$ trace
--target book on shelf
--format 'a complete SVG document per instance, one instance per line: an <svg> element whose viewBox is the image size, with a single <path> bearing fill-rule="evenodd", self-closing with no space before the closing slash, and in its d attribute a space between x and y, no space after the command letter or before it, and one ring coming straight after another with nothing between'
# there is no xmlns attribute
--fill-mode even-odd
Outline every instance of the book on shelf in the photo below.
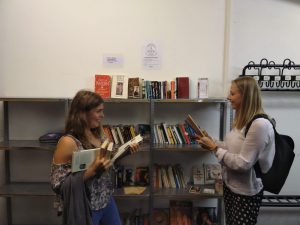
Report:
<svg viewBox="0 0 300 225"><path fill-rule="evenodd" d="M153 225L169 225L169 209L167 208L154 208L153 211Z"/></svg>
<svg viewBox="0 0 300 225"><path fill-rule="evenodd" d="M221 179L216 179L215 182L215 193L218 194L223 195L223 180Z"/></svg>
<svg viewBox="0 0 300 225"><path fill-rule="evenodd" d="M140 186L145 186L149 185L149 167L147 166L138 166L137 168L136 166L135 172L135 176L134 181L135 185Z"/></svg>
<svg viewBox="0 0 300 225"><path fill-rule="evenodd" d="M176 90L177 98L180 99L189 99L189 77L176 77Z"/></svg>
<svg viewBox="0 0 300 225"><path fill-rule="evenodd" d="M111 88L111 98L116 98L127 99L128 97L128 77L125 75L112 75Z"/></svg>
<svg viewBox="0 0 300 225"><path fill-rule="evenodd" d="M199 225L220 225L220 222L217 217L217 208L215 207L194 207L193 211L194 217L194 224Z"/></svg>
<svg viewBox="0 0 300 225"><path fill-rule="evenodd" d="M222 179L221 170L221 165L218 163L206 163L205 165L204 163L205 184L214 184L217 179Z"/></svg>
<svg viewBox="0 0 300 225"><path fill-rule="evenodd" d="M123 180L123 184L126 186L134 186L135 184L135 177L134 170L135 170L133 166L129 165L125 166L124 167L124 171L123 176L124 174Z"/></svg>
<svg viewBox="0 0 300 225"><path fill-rule="evenodd" d="M128 98L142 98L142 91L143 79L142 79L138 77L134 77L132 78L128 78Z"/></svg>
<svg viewBox="0 0 300 225"><path fill-rule="evenodd" d="M148 215L143 213L141 209L137 209L137 208L130 212L122 213L120 214L122 222L123 225L149 225Z"/></svg>
<svg viewBox="0 0 300 225"><path fill-rule="evenodd" d="M137 127L138 132L142 135L144 142L150 142L151 138L151 129L150 124L138 124Z"/></svg>
<svg viewBox="0 0 300 225"><path fill-rule="evenodd" d="M196 185L204 185L205 181L205 178L203 165L199 165L197 166L193 166L192 168L192 172L193 184Z"/></svg>
<svg viewBox="0 0 300 225"><path fill-rule="evenodd" d="M73 152L72 159L72 172L76 172L84 170L86 170L88 167L94 160L100 154L107 154L107 151L111 151L113 150L108 148L109 146L112 148L113 146L109 144L107 144L107 148L105 145L104 147L105 141L100 148L89 149L78 151ZM111 162L114 163L117 159L125 154L127 154L129 147L132 143L140 143L143 139L141 135L137 135L137 136L120 146L116 151L116 152L111 159Z"/></svg>
<svg viewBox="0 0 300 225"><path fill-rule="evenodd" d="M178 200L171 200L169 204L170 206L170 225L183 225L181 224L189 225L193 225L193 203L192 201Z"/></svg>
<svg viewBox="0 0 300 225"><path fill-rule="evenodd" d="M111 97L111 76L109 75L97 75L96 73L95 78L95 93L99 94L103 99L107 99Z"/></svg>
<svg viewBox="0 0 300 225"><path fill-rule="evenodd" d="M177 95L176 94L177 89L176 91L176 82L174 81L170 81L170 94L169 95L170 99L176 99Z"/></svg>
<svg viewBox="0 0 300 225"><path fill-rule="evenodd" d="M197 95L198 99L204 98L208 98L208 78L198 78L197 91Z"/></svg>

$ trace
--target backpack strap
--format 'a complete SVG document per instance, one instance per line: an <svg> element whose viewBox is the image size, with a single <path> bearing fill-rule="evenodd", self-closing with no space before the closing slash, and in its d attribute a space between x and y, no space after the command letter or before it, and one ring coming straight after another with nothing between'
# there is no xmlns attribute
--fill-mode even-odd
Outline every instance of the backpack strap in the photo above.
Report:
<svg viewBox="0 0 300 225"><path fill-rule="evenodd" d="M253 121L259 118L264 118L268 120L269 120L273 127L274 130L274 124L271 122L269 117L267 116L269 115L263 114L256 114L246 126L245 131L245 138ZM262 177L262 174L260 166L258 160L257 161L254 165L255 166L253 166L256 173L256 177Z"/></svg>
<svg viewBox="0 0 300 225"><path fill-rule="evenodd" d="M245 138L253 121L259 118L264 118L270 121L272 125L274 127L272 122L270 120L270 119L267 114L256 114L246 126L245 131L245 135L244 133Z"/></svg>

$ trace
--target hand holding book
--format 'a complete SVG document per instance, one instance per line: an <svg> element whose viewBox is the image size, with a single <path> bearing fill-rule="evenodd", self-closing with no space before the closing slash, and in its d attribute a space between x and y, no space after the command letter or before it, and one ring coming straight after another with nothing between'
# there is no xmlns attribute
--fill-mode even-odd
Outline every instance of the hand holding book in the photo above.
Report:
<svg viewBox="0 0 300 225"><path fill-rule="evenodd" d="M205 130L200 128L195 122L191 115L188 115L187 119L186 120L187 124L190 125L195 132L196 133L195 138L198 143L204 148L208 150L215 151L216 151L218 146L216 144L212 138Z"/></svg>
<svg viewBox="0 0 300 225"><path fill-rule="evenodd" d="M197 139L197 142L204 148L211 151L216 151L218 147L214 141L210 136L203 136L205 137L200 137L200 139Z"/></svg>
<svg viewBox="0 0 300 225"><path fill-rule="evenodd" d="M113 143L106 140L103 142L100 148L82 150L73 152L72 161L72 172L76 172L89 169L89 170L94 171L96 167L100 167L102 166L105 170L113 164L118 157L122 157L128 153L132 153L137 151L139 146L138 143L142 141L143 139L141 135L138 135L118 148L115 154L112 157ZM108 164L107 159L109 162Z"/></svg>

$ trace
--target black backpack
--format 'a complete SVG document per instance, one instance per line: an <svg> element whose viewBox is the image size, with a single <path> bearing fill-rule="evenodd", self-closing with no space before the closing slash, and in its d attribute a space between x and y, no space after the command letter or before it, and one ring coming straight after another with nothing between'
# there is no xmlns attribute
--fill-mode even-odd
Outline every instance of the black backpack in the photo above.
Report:
<svg viewBox="0 0 300 225"><path fill-rule="evenodd" d="M255 163L254 167L256 174L256 176L261 178L264 186L264 190L275 194L279 193L283 186L289 173L291 167L295 156L294 151L294 143L293 139L289 136L280 134L275 129L274 125L266 114L257 114L247 125L245 131L245 138L248 131L253 121L258 118L263 118L267 119L272 123L274 131L275 143L275 154L273 162L271 167L267 173L262 173L258 161Z"/></svg>

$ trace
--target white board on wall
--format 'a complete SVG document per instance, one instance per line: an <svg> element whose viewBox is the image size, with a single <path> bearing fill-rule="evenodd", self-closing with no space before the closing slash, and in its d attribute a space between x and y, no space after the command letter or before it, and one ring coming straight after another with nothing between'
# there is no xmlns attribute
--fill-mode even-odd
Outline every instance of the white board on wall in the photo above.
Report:
<svg viewBox="0 0 300 225"><path fill-rule="evenodd" d="M150 80L171 80L178 76L189 76L191 80L191 97L196 97L196 82L198 77L209 77L211 87L210 96L222 96L222 90L225 2L216 0L193 0L181 1L177 0L149 1L130 0L126 1L118 0L93 0L89 1L71 0L61 1L57 0L49 1L43 1L29 0L25 1L9 0L1 0L0 5L0 25L1 29L0 44L0 72L1 76L0 89L0 96L7 97L72 97L78 89L87 88L93 89L94 83L94 75L99 73L110 74L126 74L130 76L138 76ZM144 70L142 62L142 47L146 41L153 41L161 44L161 68L157 70ZM124 60L121 67L108 68L103 65L103 55L121 55Z"/></svg>

